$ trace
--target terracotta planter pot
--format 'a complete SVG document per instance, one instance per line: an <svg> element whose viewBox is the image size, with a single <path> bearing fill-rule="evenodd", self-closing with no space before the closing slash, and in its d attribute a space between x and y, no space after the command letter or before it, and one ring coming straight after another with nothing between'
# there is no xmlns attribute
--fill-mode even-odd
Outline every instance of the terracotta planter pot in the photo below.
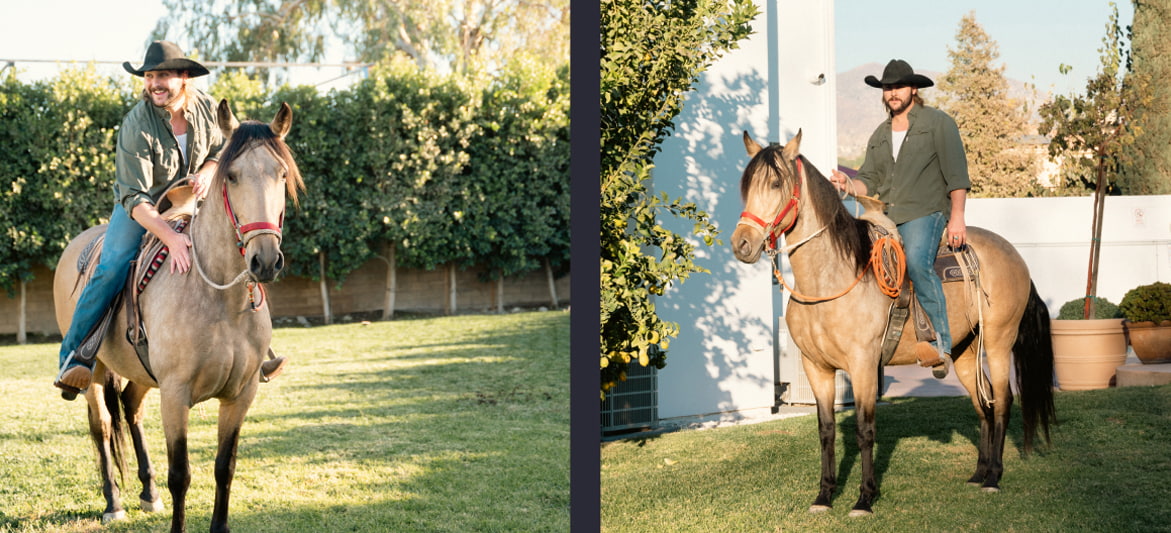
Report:
<svg viewBox="0 0 1171 533"><path fill-rule="evenodd" d="M1124 364L1127 354L1127 344L1121 319L1096 319L1092 320L1050 320L1054 355L1055 371L1059 388L1064 391L1101 389L1110 387L1113 383L1116 368Z"/></svg>
<svg viewBox="0 0 1171 533"><path fill-rule="evenodd" d="M1134 323L1125 320L1123 324L1130 345L1141 362L1145 364L1171 363L1171 321L1164 321L1158 325L1151 321Z"/></svg>

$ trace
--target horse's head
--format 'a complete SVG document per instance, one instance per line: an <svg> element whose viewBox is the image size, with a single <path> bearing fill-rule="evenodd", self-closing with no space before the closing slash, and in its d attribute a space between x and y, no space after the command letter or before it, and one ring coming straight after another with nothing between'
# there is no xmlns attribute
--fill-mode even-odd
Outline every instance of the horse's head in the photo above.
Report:
<svg viewBox="0 0 1171 533"><path fill-rule="evenodd" d="M741 196L744 206L744 210L732 236L731 243L735 257L744 263L755 263L767 244L775 250L776 239L794 225L797 217L797 204L801 190L800 175L798 169L801 132L782 148L777 146L762 147L744 131L743 138L747 152L751 159L741 178Z"/></svg>
<svg viewBox="0 0 1171 533"><path fill-rule="evenodd" d="M238 246L253 280L259 282L273 281L284 265L284 258L280 248L282 228L287 195L297 202L297 189L303 189L303 183L297 166L284 140L291 126L292 109L284 102L271 124L248 120L241 123L235 117L227 100L221 100L218 109L218 120L227 143L221 154L218 169L211 189L214 201L222 202L225 213L235 232Z"/></svg>

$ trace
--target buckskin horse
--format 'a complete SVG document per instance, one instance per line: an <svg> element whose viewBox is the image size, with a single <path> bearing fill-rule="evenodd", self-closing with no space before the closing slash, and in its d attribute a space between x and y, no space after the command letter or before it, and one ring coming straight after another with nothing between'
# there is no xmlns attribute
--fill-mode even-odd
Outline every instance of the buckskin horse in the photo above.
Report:
<svg viewBox="0 0 1171 533"><path fill-rule="evenodd" d="M173 501L172 532L185 531L185 500L191 478L187 439L190 407L212 398L219 399L218 444L214 468L216 485L211 531L227 533L230 486L234 475L240 428L257 392L260 365L269 348L272 332L269 308L263 304L260 283L272 281L285 264L281 248L281 226L288 196L295 202L303 183L296 164L283 139L291 127L292 111L283 103L271 124L254 121L237 122L226 99L221 101L216 112L227 143L209 188L213 195L189 222L194 272L171 274L164 265L137 297L149 347L148 361L140 360L123 327L109 327L98 351L93 383L86 392L90 430L97 448L103 492L107 502L103 522L126 517L114 471L124 471L123 424L128 421L142 487L140 497L144 511L163 509L143 439L143 401L148 390L158 387L169 469L167 482ZM58 322L63 331L68 328L85 270L83 253L105 230L97 225L72 240L58 262L53 286ZM127 324L123 307L113 324Z"/></svg>
<svg viewBox="0 0 1171 533"><path fill-rule="evenodd" d="M800 152L800 132L785 146L762 147L744 131L743 139L750 159L740 183L744 211L730 242L737 260L754 264L765 250L775 255L777 237L783 233L794 279L786 320L816 400L821 454L820 490L809 511L822 512L830 509L836 484L834 395L836 369L846 370L852 380L857 421L857 442L862 468L861 493L849 515L869 516L878 491L872 457L876 431L876 402L882 362L880 356L889 309L894 301L881 287L870 257L873 249L867 222L851 215L830 183ZM1047 309L1035 290L1023 259L1007 241L986 229L968 227L968 243L975 254L980 274L976 291L966 283L945 283L945 295L954 346L952 356L957 376L970 395L981 424L976 469L968 482L991 492L998 491L1003 472L1002 456L1013 397L1010 387L1010 367L1015 360L1016 383L1022 407L1024 452L1030 452L1038 428L1048 443L1050 421L1056 421L1052 395L1053 359ZM909 320L888 365L914 364L915 333Z"/></svg>

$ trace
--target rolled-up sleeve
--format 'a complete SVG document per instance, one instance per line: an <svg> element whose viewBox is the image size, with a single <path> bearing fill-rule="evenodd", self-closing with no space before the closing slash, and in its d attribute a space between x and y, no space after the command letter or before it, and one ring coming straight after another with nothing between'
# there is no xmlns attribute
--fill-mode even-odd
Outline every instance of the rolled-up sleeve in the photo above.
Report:
<svg viewBox="0 0 1171 533"><path fill-rule="evenodd" d="M964 146L956 122L949 116L943 113L938 113L940 124L935 130L935 142L940 161L940 169L946 185L946 192L962 189L967 190L971 188Z"/></svg>
<svg viewBox="0 0 1171 533"><path fill-rule="evenodd" d="M135 206L142 203L153 203L148 191L153 184L154 164L152 160L151 142L148 134L128 120L123 122L119 132L115 161L116 171L116 180L115 189L117 202L121 204L128 214L132 214Z"/></svg>

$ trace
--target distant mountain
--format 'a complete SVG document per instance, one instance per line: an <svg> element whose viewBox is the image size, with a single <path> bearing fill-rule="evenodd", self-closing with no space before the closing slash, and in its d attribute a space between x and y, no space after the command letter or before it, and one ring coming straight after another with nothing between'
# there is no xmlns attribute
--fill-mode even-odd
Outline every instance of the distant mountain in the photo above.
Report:
<svg viewBox="0 0 1171 533"><path fill-rule="evenodd" d="M836 85L838 154L839 160L848 160L861 157L865 150L865 144L876 127L887 118L886 112L881 100L881 91L865 84L864 79L867 75L881 76L885 64L869 63L837 74ZM1035 125L1039 121L1036 111L1044 95L1032 96L1025 83L1009 79L1009 96L1019 100L1027 98L1032 115L1030 121ZM923 96L928 105L932 105L938 90L933 87L923 91ZM943 73L925 70L917 72L937 81Z"/></svg>

